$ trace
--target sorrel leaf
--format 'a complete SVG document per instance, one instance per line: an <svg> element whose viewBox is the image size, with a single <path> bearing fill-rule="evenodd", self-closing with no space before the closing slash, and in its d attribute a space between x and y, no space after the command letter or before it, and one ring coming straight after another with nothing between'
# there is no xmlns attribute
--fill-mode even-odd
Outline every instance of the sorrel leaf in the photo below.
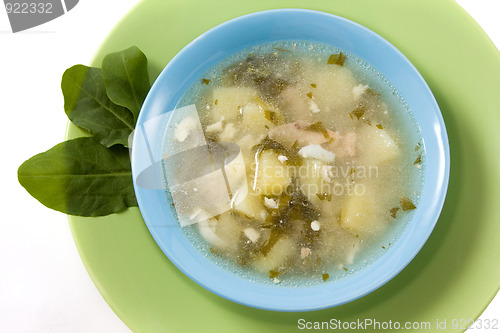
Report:
<svg viewBox="0 0 500 333"><path fill-rule="evenodd" d="M137 120L138 115L145 98L150 88L149 76L147 69L147 58L137 47L133 46L120 52L111 53L105 56L102 63L102 71L107 94L111 101L118 105L125 107L131 111L134 116L134 120Z"/></svg>
<svg viewBox="0 0 500 333"><path fill-rule="evenodd" d="M129 152L126 148L120 145L107 148L90 137L83 137L60 143L47 151L34 156L22 164L18 170L18 179L21 185L34 197L47 207L70 215L89 216L101 216L111 214L119 211L126 207L137 206L132 181Z"/></svg>
<svg viewBox="0 0 500 333"><path fill-rule="evenodd" d="M105 87L101 69L79 65L75 65L64 72L61 85L65 101L64 105L65 111L70 120L76 125L86 130L101 143L107 147L117 144L128 146L128 138L134 127L135 122L132 113L127 109L121 106L115 104L108 98Z"/></svg>

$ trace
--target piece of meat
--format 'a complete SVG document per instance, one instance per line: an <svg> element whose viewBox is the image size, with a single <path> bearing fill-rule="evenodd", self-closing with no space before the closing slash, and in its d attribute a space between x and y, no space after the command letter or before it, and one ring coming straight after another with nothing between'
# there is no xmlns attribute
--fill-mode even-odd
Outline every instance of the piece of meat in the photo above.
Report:
<svg viewBox="0 0 500 333"><path fill-rule="evenodd" d="M290 149L295 143L298 147L302 147L313 144L317 145L321 145L326 149L336 154L339 158L352 157L356 154L356 132L350 132L344 135L341 135L337 132L326 130L326 132L317 131L308 129L311 124L303 121L297 121L297 122L285 124L274 128L269 131L269 138L280 143L286 148Z"/></svg>
<svg viewBox="0 0 500 333"><path fill-rule="evenodd" d="M354 157L356 154L356 148L357 136L355 132L349 132L344 135L338 135L338 139L334 141L328 143L324 148L331 151L335 153L338 158L343 158Z"/></svg>

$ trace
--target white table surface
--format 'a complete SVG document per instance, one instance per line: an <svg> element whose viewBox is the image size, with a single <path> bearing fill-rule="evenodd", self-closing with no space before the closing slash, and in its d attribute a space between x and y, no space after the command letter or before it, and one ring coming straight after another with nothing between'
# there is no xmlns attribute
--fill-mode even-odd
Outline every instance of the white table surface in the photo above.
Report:
<svg viewBox="0 0 500 333"><path fill-rule="evenodd" d="M0 6L0 99L1 125L5 126L0 133L2 145L1 181L0 186L2 215L0 219L0 332L11 333L23 332L54 333L64 332L79 333L124 333L130 331L109 308L93 284L80 259L71 235L66 215L49 210L34 200L17 182L17 168L27 158L37 153L44 151L63 140L67 119L63 111L63 99L59 88L61 75L66 68L77 63L88 63L103 38L118 21L138 0L107 1L99 0L81 0L77 7L60 18L24 32L12 35L6 13ZM500 49L500 22L497 17L500 12L500 0L457 0L481 25L496 45ZM500 295L497 296L480 317L500 320Z"/></svg>

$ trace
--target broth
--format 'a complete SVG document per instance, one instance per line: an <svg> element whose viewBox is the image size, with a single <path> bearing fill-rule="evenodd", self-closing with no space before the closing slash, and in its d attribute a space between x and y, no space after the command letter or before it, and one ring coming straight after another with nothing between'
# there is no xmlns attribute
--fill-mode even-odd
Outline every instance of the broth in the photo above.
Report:
<svg viewBox="0 0 500 333"><path fill-rule="evenodd" d="M236 171L244 163L245 188L228 187L230 207L220 213L209 213L207 217L184 227L187 237L208 257L243 277L257 281L287 285L303 285L333 281L351 274L374 262L395 242L418 204L423 175L422 168L425 159L418 128L408 107L394 87L370 65L350 53L317 43L284 41L264 44L241 51L211 68L184 94L178 106L195 105L209 154L225 143L236 145L242 163L233 165ZM190 137L189 127L180 120L174 122L171 128L174 145ZM180 170L190 169L189 162L184 159L173 166ZM183 206L195 207L197 202L187 201ZM191 217L207 211L199 208ZM223 167L226 184L229 171ZM183 208L175 202L177 213Z"/></svg>

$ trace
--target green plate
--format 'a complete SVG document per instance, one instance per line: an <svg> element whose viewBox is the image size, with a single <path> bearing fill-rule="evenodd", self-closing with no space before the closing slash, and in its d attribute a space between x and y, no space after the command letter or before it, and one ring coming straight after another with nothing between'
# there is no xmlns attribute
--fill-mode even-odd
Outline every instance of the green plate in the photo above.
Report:
<svg viewBox="0 0 500 333"><path fill-rule="evenodd" d="M114 311L134 332L298 332L298 320L315 321L373 319L378 321L429 322L432 330L437 330L436 321L447 321L447 328L452 329L452 319L476 319L498 291L500 284L500 267L498 263L500 227L500 174L500 93L500 54L486 35L467 13L451 0L392 0L380 1L358 0L318 0L314 1L256 0L241 2L225 0L143 0L126 15L110 34L97 52L92 64L99 67L104 54L137 45L150 59L151 74L154 78L178 51L197 36L220 23L247 13L274 8L307 8L336 14L362 24L385 38L403 52L422 74L432 90L441 108L449 135L451 151L451 176L448 194L442 214L432 235L417 257L397 277L370 295L340 307L308 313L280 313L254 309L230 302L207 291L182 274L164 255L149 233L138 209L130 209L122 213L100 218L70 217L71 229L82 260L97 288ZM83 135L77 128L69 126L68 137Z"/></svg>

